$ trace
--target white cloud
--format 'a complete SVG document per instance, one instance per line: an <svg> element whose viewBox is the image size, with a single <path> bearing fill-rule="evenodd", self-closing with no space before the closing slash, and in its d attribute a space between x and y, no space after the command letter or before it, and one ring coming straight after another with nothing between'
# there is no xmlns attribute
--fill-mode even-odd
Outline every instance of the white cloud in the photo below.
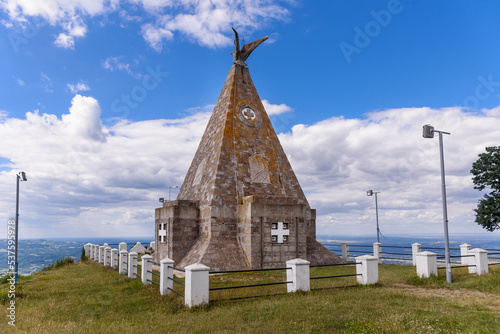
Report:
<svg viewBox="0 0 500 334"><path fill-rule="evenodd" d="M89 91L90 89L90 87L86 84L80 81L81 82L79 82L75 84L67 84L67 86L71 93L75 94L79 92L85 91Z"/></svg>
<svg viewBox="0 0 500 334"><path fill-rule="evenodd" d="M69 35L65 33L60 33L54 42L55 45L59 47L70 49L74 49L74 43L75 45L74 37Z"/></svg>
<svg viewBox="0 0 500 334"><path fill-rule="evenodd" d="M113 71L121 71L125 72L135 78L140 78L142 74L134 73L131 69L131 64L127 62L122 61L123 57L124 56L120 56L116 57L109 57L102 63L102 67L108 70Z"/></svg>
<svg viewBox="0 0 500 334"><path fill-rule="evenodd" d="M27 113L25 119L9 118L6 112L0 112L4 120L0 125L0 156L11 161L15 169L0 172L0 219L11 219L13 204L12 187L17 170L27 171L28 182L23 183L21 192L23 237L65 236L152 235L154 209L158 204L158 198L167 196L169 186L181 184L210 116L206 108L194 109L182 119L164 119L134 122L122 120L106 129L100 119L101 108L94 98L75 95L68 113L59 118L53 114ZM374 198L365 196L368 189L379 191L380 226L383 234L442 232L438 138L422 139L422 124L430 123L437 129L452 132L444 141L450 225L450 233L483 231L474 223L473 209L482 194L472 187L470 171L471 165L486 146L498 145L499 116L491 116L492 110L484 110L482 114L470 113L458 108L438 109L419 108L385 110L368 114L366 119L331 118L309 126L298 124L289 133L281 133L279 137L312 207L318 210L318 234L350 234L374 232Z"/></svg>
<svg viewBox="0 0 500 334"><path fill-rule="evenodd" d="M285 104L281 104L277 105L275 104L271 104L268 100L264 99L263 98L262 102L266 111L269 116L274 115L278 115L284 113L288 113L293 111L293 109Z"/></svg>
<svg viewBox="0 0 500 334"><path fill-rule="evenodd" d="M7 118L8 114L8 112L4 110L0 110L0 122L2 122Z"/></svg>
<svg viewBox="0 0 500 334"><path fill-rule="evenodd" d="M85 19L107 14L117 11L125 24L131 21L144 21L141 27L141 32L145 40L150 46L158 51L162 50L164 41L171 41L177 33L203 46L214 47L220 47L230 45L233 39L232 32L229 27L233 26L243 33L249 34L253 31L261 28L271 21L282 21L287 20L289 13L284 5L290 5L291 1L233 0L203 1L183 0L133 0L127 1L111 0L95 0L91 1L77 0L46 0L42 1L32 0L5 0L0 3L0 8L10 16L10 22L3 20L2 24L6 26L12 26L12 22L21 23L28 21L32 18L40 18L63 30L57 36L54 43L59 47L73 49L75 45L75 38L85 37L88 29L85 23Z"/></svg>
<svg viewBox="0 0 500 334"><path fill-rule="evenodd" d="M54 92L53 87L52 79L46 74L42 72L40 74L40 79L45 91L48 93L52 93Z"/></svg>
<svg viewBox="0 0 500 334"><path fill-rule="evenodd" d="M224 0L215 2L209 1L173 0L168 1L150 0L137 0L136 2L141 3L146 10L156 16L156 22L143 24L142 31L145 39L155 50L160 50L164 40L168 41L172 39L175 32L178 32L203 46L214 47L226 46L232 44L232 37L228 27L233 26L241 32L250 32L265 25L268 21L275 20L281 21L286 20L289 14L288 10L277 2L273 3L268 1Z"/></svg>
<svg viewBox="0 0 500 334"><path fill-rule="evenodd" d="M23 86L25 85L25 82L21 79L14 76L13 77L13 78L16 82L18 85Z"/></svg>

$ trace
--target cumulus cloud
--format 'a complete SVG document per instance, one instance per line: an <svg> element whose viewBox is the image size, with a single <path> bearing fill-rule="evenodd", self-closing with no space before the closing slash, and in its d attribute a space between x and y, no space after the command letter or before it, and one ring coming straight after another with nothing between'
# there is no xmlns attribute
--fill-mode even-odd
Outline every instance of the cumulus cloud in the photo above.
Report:
<svg viewBox="0 0 500 334"><path fill-rule="evenodd" d="M150 0L135 0L142 4L145 10L157 16L155 22L147 23L142 26L142 32L145 39L154 49L161 50L163 41L168 41L172 39L176 31L205 47L222 47L232 43L232 36L228 36L228 27L233 26L244 31L250 32L264 25L271 20L286 20L289 14L288 10L277 2L275 3L267 1L225 0L215 2L207 1L194 2L189 0L172 0L168 1Z"/></svg>
<svg viewBox="0 0 500 334"><path fill-rule="evenodd" d="M110 0L96 0L92 1L72 0L63 1L57 0L5 0L0 3L0 8L9 15L10 21L1 21L6 26L12 26L12 22L23 23L32 18L40 18L62 29L55 39L55 46L71 49L75 48L75 39L84 37L88 30L85 19L108 14L116 11L125 23L132 21L144 21L141 26L141 32L146 42L159 52L163 47L164 42L172 40L176 32L203 46L214 47L226 46L232 43L231 31L227 28L234 26L242 32L250 33L271 21L286 21L290 13L285 7L291 1L233 0L205 1L179 0L132 0L128 1Z"/></svg>
<svg viewBox="0 0 500 334"><path fill-rule="evenodd" d="M274 115L278 115L284 113L292 112L294 110L293 109L285 104L278 104L280 105L275 104L271 104L268 100L264 99L263 98L262 102L266 111L269 116Z"/></svg>
<svg viewBox="0 0 500 334"><path fill-rule="evenodd" d="M61 117L36 111L27 113L24 119L9 118L6 112L0 113L5 118L0 124L0 157L7 159L12 170L0 170L0 211L4 220L12 217L13 200L12 187L17 170L27 171L29 182L23 183L21 193L23 232L26 237L86 235L90 236L127 235L152 235L154 209L160 197L166 197L170 185L181 185L207 123L211 112L202 107L179 119L163 119L134 122L124 120L105 128L100 119L101 108L95 99L76 94L67 113ZM437 139L422 139L422 125L429 123L439 130L451 132L444 141L450 225L450 233L483 231L474 223L473 209L481 195L472 185L470 170L472 163L486 146L498 145L499 116L492 116L494 109L472 114L459 108L432 109L428 108L405 108L368 113L362 120L335 117L310 125L297 124L288 132L278 135L312 207L318 210L318 234L350 234L374 232L374 199L365 195L368 188L379 192L380 226L383 234L442 232L439 151Z"/></svg>
<svg viewBox="0 0 500 334"><path fill-rule="evenodd" d="M88 91L90 90L90 87L86 84L80 81L81 82L79 82L75 84L67 84L67 86L71 93L75 94L79 92Z"/></svg>

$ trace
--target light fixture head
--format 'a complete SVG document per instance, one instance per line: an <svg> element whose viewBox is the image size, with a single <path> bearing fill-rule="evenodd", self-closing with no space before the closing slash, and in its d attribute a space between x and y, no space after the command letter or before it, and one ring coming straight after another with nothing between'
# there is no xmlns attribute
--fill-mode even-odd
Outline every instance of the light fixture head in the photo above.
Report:
<svg viewBox="0 0 500 334"><path fill-rule="evenodd" d="M434 136L434 127L428 124L427 124L423 126L423 137L426 138L433 138Z"/></svg>
<svg viewBox="0 0 500 334"><path fill-rule="evenodd" d="M367 196L372 196L373 194L373 190L368 190L367 192Z"/></svg>
<svg viewBox="0 0 500 334"><path fill-rule="evenodd" d="M159 198L159 202L163 203L164 202L164 198Z"/></svg>
<svg viewBox="0 0 500 334"><path fill-rule="evenodd" d="M22 171L18 174L21 181L27 181L26 173L23 171Z"/></svg>

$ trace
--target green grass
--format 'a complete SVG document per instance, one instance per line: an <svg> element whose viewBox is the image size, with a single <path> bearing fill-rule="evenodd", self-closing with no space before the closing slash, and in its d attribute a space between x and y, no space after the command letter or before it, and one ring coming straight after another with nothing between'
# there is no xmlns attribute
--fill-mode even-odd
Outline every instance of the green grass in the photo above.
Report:
<svg viewBox="0 0 500 334"><path fill-rule="evenodd" d="M454 269L454 283L450 286L442 276L425 280L417 278L415 268L410 266L379 265L380 282L374 286L361 286L342 288L337 286L355 284L356 277L311 280L312 292L287 294L285 285L217 291L211 292L210 306L191 309L184 308L183 298L177 295L159 296L157 285L145 286L138 280L132 280L119 274L115 271L90 261L64 265L21 278L17 288L20 293L16 299L16 329L7 324L8 284L0 285L0 333L7 333L192 333L365 333L500 333L500 266L490 267L490 273L484 276L468 275L466 268ZM217 287L277 282L287 280L283 271L261 272L214 275L210 277L210 287ZM354 267L311 268L311 277L349 274L355 271ZM265 295L279 294L271 297L248 298L256 294ZM176 282L174 288L182 291L182 287ZM237 300L230 298L246 298Z"/></svg>

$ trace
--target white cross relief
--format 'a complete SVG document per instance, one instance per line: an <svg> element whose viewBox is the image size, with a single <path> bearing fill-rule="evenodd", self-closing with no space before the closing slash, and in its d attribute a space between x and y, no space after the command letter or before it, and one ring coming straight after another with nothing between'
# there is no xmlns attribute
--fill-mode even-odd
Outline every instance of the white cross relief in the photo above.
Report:
<svg viewBox="0 0 500 334"><path fill-rule="evenodd" d="M284 229L284 223L282 222L278 222L277 225L277 229L271 229L271 235L274 236L276 235L277 237L277 242L279 243L283 243L284 241L284 236L289 236L290 231L288 229Z"/></svg>
<svg viewBox="0 0 500 334"><path fill-rule="evenodd" d="M254 120L256 117L255 113L251 108L247 107L241 111L243 116L247 119L250 120Z"/></svg>
<svg viewBox="0 0 500 334"><path fill-rule="evenodd" d="M166 237L167 233L165 226L166 224L159 223L160 227L158 233L160 243L161 242L165 242Z"/></svg>

